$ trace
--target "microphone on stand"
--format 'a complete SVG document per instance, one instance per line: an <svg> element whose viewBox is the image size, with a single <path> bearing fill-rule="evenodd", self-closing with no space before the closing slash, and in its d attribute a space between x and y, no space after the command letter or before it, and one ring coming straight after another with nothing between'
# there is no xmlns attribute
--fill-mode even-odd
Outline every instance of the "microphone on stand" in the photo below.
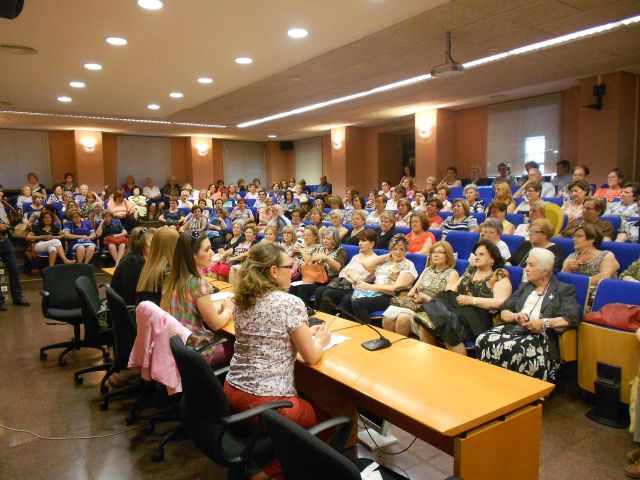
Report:
<svg viewBox="0 0 640 480"><path fill-rule="evenodd" d="M342 308L338 306L331 302L330 306L338 310L349 317L356 322L369 328L375 332L381 338L366 341L361 344L362 347L370 351L375 351L384 349L389 348L392 344L388 338L384 337L382 333L372 326L364 322L352 314L346 311Z"/></svg>

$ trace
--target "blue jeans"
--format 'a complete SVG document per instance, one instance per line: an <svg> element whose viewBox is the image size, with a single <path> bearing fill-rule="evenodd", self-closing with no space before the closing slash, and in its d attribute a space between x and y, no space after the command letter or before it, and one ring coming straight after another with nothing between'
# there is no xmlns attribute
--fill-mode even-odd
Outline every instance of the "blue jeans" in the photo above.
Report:
<svg viewBox="0 0 640 480"><path fill-rule="evenodd" d="M22 295L22 291L20 281L19 270L14 247L11 241L8 239L0 243L0 257L4 263L4 270L8 273L9 277L11 296L14 301L21 299ZM5 300L4 293L0 290L0 304L3 304Z"/></svg>

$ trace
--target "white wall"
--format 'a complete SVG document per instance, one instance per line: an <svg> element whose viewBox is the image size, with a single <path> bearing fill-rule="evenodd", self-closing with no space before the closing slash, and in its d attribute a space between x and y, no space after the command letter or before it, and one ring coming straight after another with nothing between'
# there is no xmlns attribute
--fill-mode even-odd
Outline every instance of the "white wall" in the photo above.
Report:
<svg viewBox="0 0 640 480"><path fill-rule="evenodd" d="M322 174L322 137L316 137L314 138L299 140L294 142L295 160L295 176L296 180L303 178L309 184L314 185L319 183L319 179Z"/></svg>
<svg viewBox="0 0 640 480"><path fill-rule="evenodd" d="M260 179L262 185L266 185L266 167L265 144L257 142L227 141L223 141L223 158L224 180L227 185L231 183L236 183L238 178L244 178L247 184L254 178Z"/></svg>
<svg viewBox="0 0 640 480"><path fill-rule="evenodd" d="M50 169L50 157L48 136L47 132L22 130L0 130L0 185L7 189L17 189L26 183L26 177L29 172L34 172L39 177L39 181L49 188L52 184ZM59 182L63 179L55 179Z"/></svg>
<svg viewBox="0 0 640 480"><path fill-rule="evenodd" d="M136 184L143 187L145 178L150 176L156 185L164 185L171 174L171 142L169 138L126 135L117 135L117 142L118 169L117 174L118 185L124 184L127 175L131 175L135 178Z"/></svg>

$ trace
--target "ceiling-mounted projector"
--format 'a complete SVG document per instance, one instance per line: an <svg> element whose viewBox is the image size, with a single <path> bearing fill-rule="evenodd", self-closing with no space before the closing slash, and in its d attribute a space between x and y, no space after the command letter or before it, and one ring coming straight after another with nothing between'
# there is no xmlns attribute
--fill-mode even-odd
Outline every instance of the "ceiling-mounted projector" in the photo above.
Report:
<svg viewBox="0 0 640 480"><path fill-rule="evenodd" d="M452 47L451 32L447 32L447 49L445 52L446 63L436 66L431 69L430 74L433 77L440 77L451 76L459 74L464 72L465 70L464 66L460 63L455 61L452 57L451 52Z"/></svg>

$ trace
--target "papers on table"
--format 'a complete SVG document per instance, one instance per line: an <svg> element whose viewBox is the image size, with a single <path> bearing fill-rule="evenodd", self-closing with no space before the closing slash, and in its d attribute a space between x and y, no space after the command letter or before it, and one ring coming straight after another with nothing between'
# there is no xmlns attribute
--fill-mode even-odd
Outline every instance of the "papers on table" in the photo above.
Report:
<svg viewBox="0 0 640 480"><path fill-rule="evenodd" d="M300 281L295 281L293 283L292 281L290 285L295 287L301 285L305 284L304 283L301 279Z"/></svg>
<svg viewBox="0 0 640 480"><path fill-rule="evenodd" d="M228 299L233 297L234 296L233 292L228 292L224 291L226 292L220 292L212 294L210 296L211 301L220 301Z"/></svg>
<svg viewBox="0 0 640 480"><path fill-rule="evenodd" d="M338 345L345 342L345 341L349 340L350 337L333 334L332 333L330 342L323 348L323 350L327 350L332 347L336 345Z"/></svg>

